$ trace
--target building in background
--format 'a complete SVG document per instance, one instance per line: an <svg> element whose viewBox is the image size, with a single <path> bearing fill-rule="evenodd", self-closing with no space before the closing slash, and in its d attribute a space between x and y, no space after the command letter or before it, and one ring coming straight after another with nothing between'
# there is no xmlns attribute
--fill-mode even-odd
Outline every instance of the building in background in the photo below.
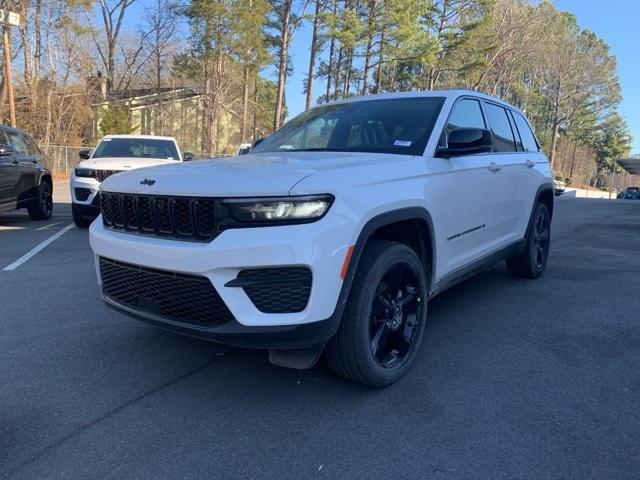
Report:
<svg viewBox="0 0 640 480"><path fill-rule="evenodd" d="M102 101L92 104L93 114L93 144L105 133L101 128L102 120L110 108L117 107L126 110L129 114L131 129L130 133L139 134L172 136L177 139L182 151L189 151L202 154L212 153L216 155L234 154L240 141L239 115L231 109L223 109L216 123L215 152L201 152L203 105L203 95L190 88L182 88L162 87L159 92L156 88L143 88L105 93Z"/></svg>

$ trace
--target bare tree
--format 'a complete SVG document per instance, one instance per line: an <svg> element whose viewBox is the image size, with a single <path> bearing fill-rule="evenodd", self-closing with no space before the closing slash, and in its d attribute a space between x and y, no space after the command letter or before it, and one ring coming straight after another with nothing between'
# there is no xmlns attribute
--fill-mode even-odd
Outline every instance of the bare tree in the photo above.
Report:
<svg viewBox="0 0 640 480"><path fill-rule="evenodd" d="M118 50L118 42L124 18L127 10L137 0L98 0L100 16L105 39L100 39L100 34L93 25L93 4L90 2L84 10L87 22L90 28L94 43L103 66L107 81L107 92L111 91L116 85L115 79L116 75L116 58Z"/></svg>
<svg viewBox="0 0 640 480"><path fill-rule="evenodd" d="M177 10L178 6L173 0L155 0L154 9L147 19L145 27L146 34L143 36L146 40L146 46L149 52L149 61L153 74L156 92L158 97L157 119L158 129L161 133L164 133L164 119L162 101L162 92L163 76L170 58L176 54L178 49L177 32L179 23L179 19Z"/></svg>

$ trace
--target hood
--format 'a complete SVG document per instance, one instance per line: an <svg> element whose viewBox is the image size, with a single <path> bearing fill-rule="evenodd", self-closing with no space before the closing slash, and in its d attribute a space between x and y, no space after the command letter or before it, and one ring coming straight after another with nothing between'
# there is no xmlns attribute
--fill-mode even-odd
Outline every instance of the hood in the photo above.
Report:
<svg viewBox="0 0 640 480"><path fill-rule="evenodd" d="M160 165L173 164L179 162L176 160L172 160L134 157L135 158L119 157L105 157L86 160L79 163L77 167L84 168L88 168L98 170L128 170Z"/></svg>
<svg viewBox="0 0 640 480"><path fill-rule="evenodd" d="M320 172L330 172L356 167L366 167L371 164L392 162L397 159L408 160L413 157L403 155L327 152L285 152L269 154L264 153L197 161L142 169L109 177L102 185L103 190L130 193L146 193L163 195L226 196L248 196L289 195L292 188L303 179ZM152 186L147 182L140 184L143 180L153 181Z"/></svg>

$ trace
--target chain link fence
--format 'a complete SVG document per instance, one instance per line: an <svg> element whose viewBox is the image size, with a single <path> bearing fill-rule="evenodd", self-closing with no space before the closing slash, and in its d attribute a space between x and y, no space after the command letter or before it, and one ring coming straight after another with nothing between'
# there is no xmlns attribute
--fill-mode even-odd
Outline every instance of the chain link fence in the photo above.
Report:
<svg viewBox="0 0 640 480"><path fill-rule="evenodd" d="M81 160L79 156L80 150L89 149L92 147L81 146L59 145L49 145L47 146L40 146L40 148L43 153L45 163L54 176L68 176L71 172Z"/></svg>

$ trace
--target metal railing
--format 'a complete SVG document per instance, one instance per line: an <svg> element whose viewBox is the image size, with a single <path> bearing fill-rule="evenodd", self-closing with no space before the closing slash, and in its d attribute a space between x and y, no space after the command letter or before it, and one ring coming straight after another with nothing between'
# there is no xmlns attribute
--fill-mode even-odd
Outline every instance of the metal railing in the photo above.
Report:
<svg viewBox="0 0 640 480"><path fill-rule="evenodd" d="M43 153L45 163L52 173L57 174L63 174L68 175L76 166L81 160L79 157L79 151L85 149L89 149L92 147L81 146L59 145L50 145L46 146L40 146L40 148Z"/></svg>

